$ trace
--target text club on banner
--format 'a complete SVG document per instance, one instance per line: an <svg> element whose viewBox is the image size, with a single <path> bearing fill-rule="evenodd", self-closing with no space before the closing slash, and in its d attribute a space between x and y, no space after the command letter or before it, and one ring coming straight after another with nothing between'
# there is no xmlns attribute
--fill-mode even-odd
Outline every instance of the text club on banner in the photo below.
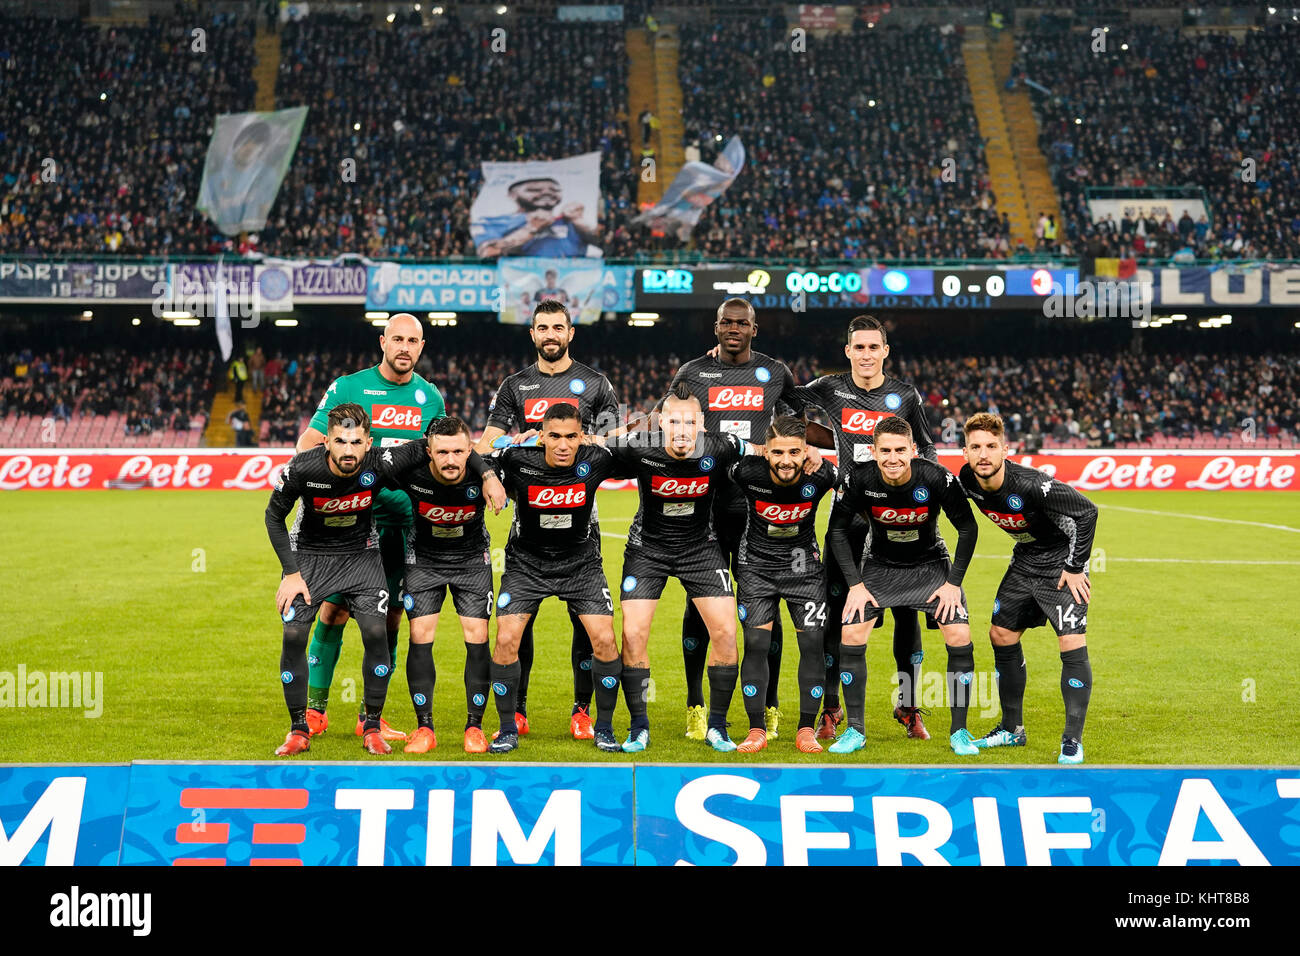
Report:
<svg viewBox="0 0 1300 956"><path fill-rule="evenodd" d="M631 766L446 765L276 764L247 765L135 763L124 824L122 865L448 865L515 863L619 865L633 862L633 779Z"/></svg>
<svg viewBox="0 0 1300 956"><path fill-rule="evenodd" d="M1300 771L1250 768L1224 769L1001 768L958 770L928 768L810 767L703 768L658 766L636 768L637 865L1134 865L1228 863L1247 865L1297 865L1300 861Z"/></svg>

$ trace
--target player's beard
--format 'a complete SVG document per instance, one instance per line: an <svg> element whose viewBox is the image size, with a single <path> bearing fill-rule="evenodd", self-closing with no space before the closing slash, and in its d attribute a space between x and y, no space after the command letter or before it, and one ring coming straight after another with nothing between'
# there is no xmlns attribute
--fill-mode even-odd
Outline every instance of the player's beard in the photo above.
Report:
<svg viewBox="0 0 1300 956"><path fill-rule="evenodd" d="M336 458L331 454L331 460L338 471L345 476L355 473L360 465L360 458L356 456L346 456L342 458ZM351 464L344 464L350 460Z"/></svg>
<svg viewBox="0 0 1300 956"><path fill-rule="evenodd" d="M400 356L395 356L389 359L386 355L385 359L386 363L392 372L398 376L409 374L414 368L414 360L408 356L404 357ZM402 363L406 368L401 368L398 363Z"/></svg>
<svg viewBox="0 0 1300 956"><path fill-rule="evenodd" d="M457 484L465 477L465 468L458 466L450 466L446 468L439 468L438 471L440 477L446 484L451 485Z"/></svg>
<svg viewBox="0 0 1300 956"><path fill-rule="evenodd" d="M772 469L777 483L784 486L788 486L794 484L797 479L800 470L800 466L796 465L784 465L784 464Z"/></svg>
<svg viewBox="0 0 1300 956"><path fill-rule="evenodd" d="M536 350L539 358L549 363L554 363L560 361L567 355L568 344L566 341L551 345L545 345ZM547 354L549 350L552 354Z"/></svg>

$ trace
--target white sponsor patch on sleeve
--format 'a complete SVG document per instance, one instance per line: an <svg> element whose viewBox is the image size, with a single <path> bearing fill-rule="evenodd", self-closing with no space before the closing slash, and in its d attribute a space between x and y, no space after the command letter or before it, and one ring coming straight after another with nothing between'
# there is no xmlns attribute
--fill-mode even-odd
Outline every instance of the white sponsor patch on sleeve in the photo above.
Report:
<svg viewBox="0 0 1300 956"><path fill-rule="evenodd" d="M731 434L745 440L749 440L751 436L751 423L746 420L724 420L720 422L719 430L725 433Z"/></svg>
<svg viewBox="0 0 1300 956"><path fill-rule="evenodd" d="M553 530L560 529L568 529L572 528L573 520L573 514L562 514L550 515L544 514L540 516L540 528Z"/></svg>

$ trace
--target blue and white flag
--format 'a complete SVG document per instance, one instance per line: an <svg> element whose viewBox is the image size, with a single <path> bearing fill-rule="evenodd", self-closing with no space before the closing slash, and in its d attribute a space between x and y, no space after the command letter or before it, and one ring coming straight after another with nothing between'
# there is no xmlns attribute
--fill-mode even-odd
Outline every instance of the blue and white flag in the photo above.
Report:
<svg viewBox="0 0 1300 956"><path fill-rule="evenodd" d="M698 161L690 162L683 166L659 202L651 209L634 219L634 223L671 232L684 241L688 238L706 208L722 195L743 170L746 155L742 140L737 136L730 139L713 165Z"/></svg>

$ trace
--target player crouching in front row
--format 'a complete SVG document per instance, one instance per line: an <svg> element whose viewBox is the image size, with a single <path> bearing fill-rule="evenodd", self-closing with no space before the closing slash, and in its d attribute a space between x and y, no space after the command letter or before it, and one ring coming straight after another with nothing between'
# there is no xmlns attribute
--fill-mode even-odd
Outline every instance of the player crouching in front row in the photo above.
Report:
<svg viewBox="0 0 1300 956"><path fill-rule="evenodd" d="M865 652L868 635L887 607L925 610L938 624L948 650L946 683L951 712L950 745L956 754L966 756L979 753L965 725L974 666L965 594L960 585L975 550L978 529L962 487L945 467L916 456L910 424L894 415L881 420L875 428L872 460L843 468L840 480L841 494L833 508L827 534L828 544L849 588L844 610L840 676L849 727L828 749L833 753L848 753L861 749L865 742L864 712L866 672ZM854 560L848 531L856 514L870 524L869 544L860 569ZM951 561L937 525L940 507L958 531L957 555Z"/></svg>

